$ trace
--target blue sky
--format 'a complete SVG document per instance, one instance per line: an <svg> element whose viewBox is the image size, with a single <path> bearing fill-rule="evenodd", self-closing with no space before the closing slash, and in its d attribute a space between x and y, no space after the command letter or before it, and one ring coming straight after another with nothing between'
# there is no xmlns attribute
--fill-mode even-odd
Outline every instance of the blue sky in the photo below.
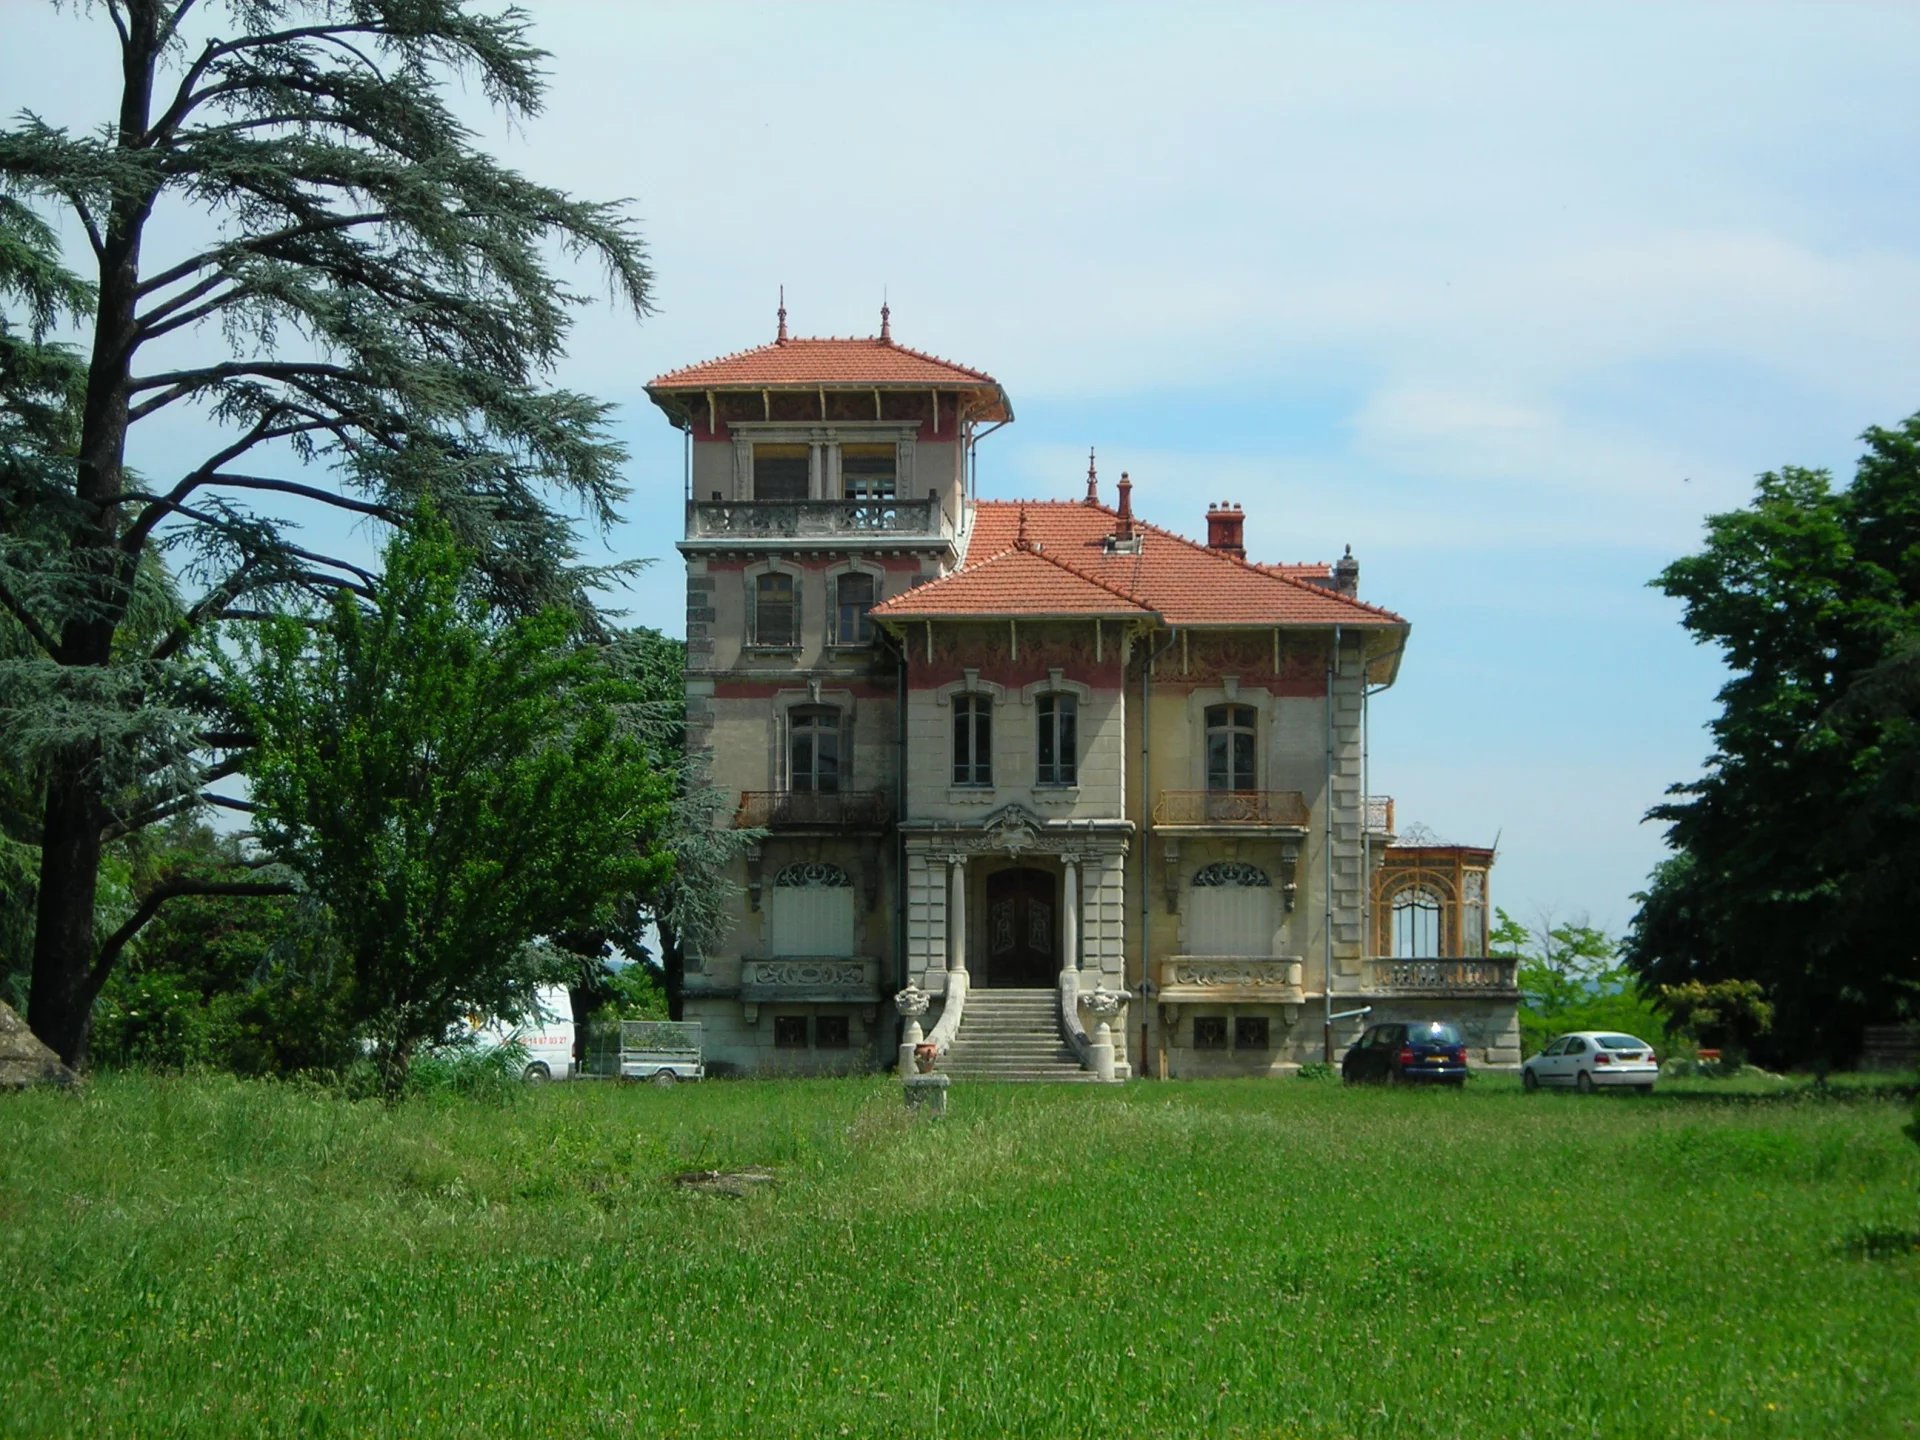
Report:
<svg viewBox="0 0 1920 1440"><path fill-rule="evenodd" d="M1791 462L1850 472L1860 430L1920 410L1920 199L1910 174L1920 143L1920 9L1910 5L1414 6L672 6L536 2L536 39L554 54L548 112L509 130L473 102L473 121L511 165L586 196L632 196L658 272L657 314L642 326L605 308L583 314L563 380L619 403L633 494L611 550L659 559L627 599L634 620L681 627L679 446L641 389L659 371L771 339L780 284L797 334L872 333L884 288L898 340L992 371L1011 392L1019 420L980 447L984 495L1077 496L1092 444L1106 484L1131 471L1137 508L1157 523L1199 534L1207 500L1239 500L1258 559L1332 559L1349 543L1362 563L1362 593L1414 623L1401 681L1373 703L1372 787L1445 838L1500 845L1494 898L1523 919L1584 917L1617 932L1662 845L1640 817L1668 784L1698 773L1720 673L1647 580L1699 542L1702 516L1744 503L1756 472ZM111 60L99 23L12 0L0 22L0 94L68 123L87 123ZM161 473L191 452L186 426L144 437L136 462Z"/></svg>

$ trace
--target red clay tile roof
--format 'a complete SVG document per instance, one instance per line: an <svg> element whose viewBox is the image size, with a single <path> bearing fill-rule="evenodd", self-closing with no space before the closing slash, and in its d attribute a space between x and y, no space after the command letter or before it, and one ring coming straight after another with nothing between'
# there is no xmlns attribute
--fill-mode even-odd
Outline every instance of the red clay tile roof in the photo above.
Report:
<svg viewBox="0 0 1920 1440"><path fill-rule="evenodd" d="M923 584L874 607L872 613L887 618L919 618L1031 616L1146 617L1151 610L1040 549L1029 548L1018 544L930 583Z"/></svg>
<svg viewBox="0 0 1920 1440"><path fill-rule="evenodd" d="M680 390L833 386L904 386L967 390L990 390L1005 399L998 382L988 374L875 337L851 338L790 338L663 373L648 384L648 390Z"/></svg>
<svg viewBox="0 0 1920 1440"><path fill-rule="evenodd" d="M1288 573L1292 568L1253 565L1135 518L1133 527L1142 540L1139 554L1109 553L1105 541L1115 531L1117 513L1103 505L1057 501L981 501L977 506L967 554L990 557L986 562L964 563L953 575L875 608L878 615L1010 614L985 571L1015 546L1022 532L1039 556L1076 579L1099 585L1178 626L1318 626L1393 627L1407 624L1401 616ZM938 597L939 609L921 610L918 596Z"/></svg>

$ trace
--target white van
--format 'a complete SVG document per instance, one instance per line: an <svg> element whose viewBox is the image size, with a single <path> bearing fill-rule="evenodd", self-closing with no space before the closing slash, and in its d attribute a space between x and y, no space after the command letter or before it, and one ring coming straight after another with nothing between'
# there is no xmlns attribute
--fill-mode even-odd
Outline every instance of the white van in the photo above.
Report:
<svg viewBox="0 0 1920 1440"><path fill-rule="evenodd" d="M491 1021L476 1027L476 1041L484 1051L512 1041L525 1050L523 1078L532 1083L569 1079L573 1073L576 1035L569 989L563 986L544 986L536 988L532 1015Z"/></svg>

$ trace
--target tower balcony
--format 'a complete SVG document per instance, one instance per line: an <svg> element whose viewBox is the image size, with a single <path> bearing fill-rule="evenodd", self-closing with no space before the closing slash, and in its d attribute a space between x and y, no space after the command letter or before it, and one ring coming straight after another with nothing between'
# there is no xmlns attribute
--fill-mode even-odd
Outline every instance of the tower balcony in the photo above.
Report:
<svg viewBox="0 0 1920 1440"><path fill-rule="evenodd" d="M721 548L738 545L778 548L818 548L826 542L836 549L896 547L903 542L952 542L956 527L937 497L914 500L894 499L722 500L690 501L687 508L686 539L682 547Z"/></svg>

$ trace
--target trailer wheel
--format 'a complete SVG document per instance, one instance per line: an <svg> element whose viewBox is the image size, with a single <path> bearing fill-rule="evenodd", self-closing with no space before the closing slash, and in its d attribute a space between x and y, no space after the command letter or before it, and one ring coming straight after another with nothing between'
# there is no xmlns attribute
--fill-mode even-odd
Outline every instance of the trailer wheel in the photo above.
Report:
<svg viewBox="0 0 1920 1440"><path fill-rule="evenodd" d="M651 1077L653 1084L664 1086L671 1086L677 1083L678 1077L675 1072L670 1069L662 1068Z"/></svg>

